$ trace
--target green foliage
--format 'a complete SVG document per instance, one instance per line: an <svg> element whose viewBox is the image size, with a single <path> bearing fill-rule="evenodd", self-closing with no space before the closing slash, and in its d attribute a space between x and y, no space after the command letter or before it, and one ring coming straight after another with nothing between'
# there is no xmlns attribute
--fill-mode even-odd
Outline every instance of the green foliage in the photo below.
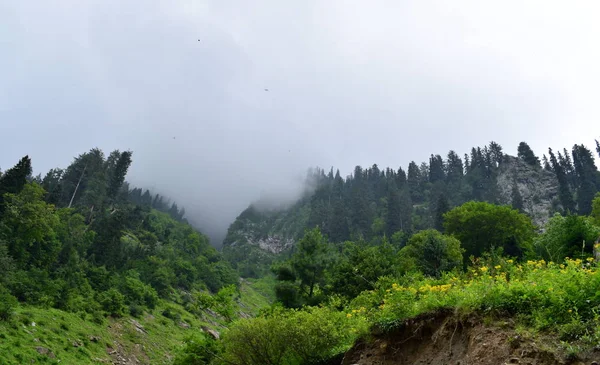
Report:
<svg viewBox="0 0 600 365"><path fill-rule="evenodd" d="M404 265L403 269L408 271L416 269L429 276L440 277L443 272L447 272L461 266L463 261L463 250L458 240L452 237L443 235L439 232L435 230L426 230L413 235L409 240L407 245L400 251L400 256Z"/></svg>
<svg viewBox="0 0 600 365"><path fill-rule="evenodd" d="M540 160L539 159L534 153L526 142L520 142L519 146L518 147L518 158L522 159L523 161L532 166L539 168L541 168Z"/></svg>
<svg viewBox="0 0 600 365"><path fill-rule="evenodd" d="M600 193L596 193L594 200L592 202L592 209L591 216L593 220L594 223L598 226L600 226Z"/></svg>
<svg viewBox="0 0 600 365"><path fill-rule="evenodd" d="M463 274L445 274L440 279L429 278L407 277L394 280L380 280L376 290L365 292L351 302L348 312L368 320L385 328L393 327L408 318L442 309L451 309L462 314L476 312L502 316L514 316L528 326L534 329L560 332L566 338L582 339L581 325L575 325L577 322L590 329L598 317L597 308L600 303L599 291L600 287L600 272L591 258L586 260L569 259L563 264L548 262L544 260L528 261L522 264L516 263L509 259L500 258L475 261L474 266Z"/></svg>
<svg viewBox="0 0 600 365"><path fill-rule="evenodd" d="M319 227L307 232L303 239L298 242L296 246L296 251L292 256L291 261L291 265L300 283L300 289L305 296L312 298L318 285L323 283L323 275L325 271L331 263L331 258L326 240L321 233Z"/></svg>
<svg viewBox="0 0 600 365"><path fill-rule="evenodd" d="M366 322L355 318L348 317L343 313L326 308L310 307L303 310L287 310L275 309L266 315L252 319L242 320L235 323L223 336L223 357L227 363L235 364L256 365L270 364L279 365L317 364L323 362L348 349L356 338L366 330Z"/></svg>
<svg viewBox="0 0 600 365"><path fill-rule="evenodd" d="M14 167L7 170L4 174L0 175L0 214L1 216L5 209L5 204L4 200L7 193L14 194L18 194L24 187L27 181L27 177L31 175L32 172L31 161L29 157L25 155Z"/></svg>
<svg viewBox="0 0 600 365"><path fill-rule="evenodd" d="M18 305L18 301L14 296L10 294L11 293L0 285L0 321L8 321L12 318L14 310Z"/></svg>
<svg viewBox="0 0 600 365"><path fill-rule="evenodd" d="M461 242L467 256L479 256L484 252L497 248L502 248L507 255L520 257L529 250L534 234L534 227L529 217L507 206L498 206L483 202L468 202L459 207L455 208L444 215L444 226L447 233L453 235Z"/></svg>
<svg viewBox="0 0 600 365"><path fill-rule="evenodd" d="M125 312L126 307L125 304L125 296L119 292L116 288L112 288L104 292L102 292L97 295L97 300L100 304L105 312L114 317L121 317Z"/></svg>
<svg viewBox="0 0 600 365"><path fill-rule="evenodd" d="M351 242L347 242L344 246L340 257L332 266L330 272L330 279L326 289L330 293L339 294L348 298L353 298L363 291L373 289L375 284L380 277L385 276L390 276L396 274L398 270L398 262L395 249L390 244L386 243L379 245L367 246Z"/></svg>
<svg viewBox="0 0 600 365"><path fill-rule="evenodd" d="M0 234L8 244L9 253L16 262L19 267L24 268L30 267L47 268L55 262L61 247L57 234L60 224L60 220L54 207L43 200L44 190L38 185L34 183L25 185L19 194L5 194L5 211L2 217L2 225Z"/></svg>
<svg viewBox="0 0 600 365"><path fill-rule="evenodd" d="M538 236L534 241L533 245L536 255L549 261L561 262L567 257L585 257L591 255L593 251L593 243L600 235L600 227L593 225L587 217L572 215L563 216L556 214L550 220L545 228L545 232Z"/></svg>
<svg viewBox="0 0 600 365"><path fill-rule="evenodd" d="M220 348L216 341L203 335L194 335L186 338L184 347L174 360L173 365L207 365L211 363L219 353Z"/></svg>

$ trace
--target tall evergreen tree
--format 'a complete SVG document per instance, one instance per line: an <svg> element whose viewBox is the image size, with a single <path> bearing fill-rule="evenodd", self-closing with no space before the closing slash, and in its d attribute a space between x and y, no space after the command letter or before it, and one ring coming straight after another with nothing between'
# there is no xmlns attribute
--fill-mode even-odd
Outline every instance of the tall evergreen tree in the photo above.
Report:
<svg viewBox="0 0 600 365"><path fill-rule="evenodd" d="M501 164L503 160L504 156L501 145L500 145L492 140L489 144L489 152L491 157L491 161L494 166L495 167Z"/></svg>
<svg viewBox="0 0 600 365"><path fill-rule="evenodd" d="M15 166L7 170L0 178L0 216L4 211L4 196L6 193L17 194L21 191L27 182L27 178L32 174L32 167L30 157L25 155Z"/></svg>
<svg viewBox="0 0 600 365"><path fill-rule="evenodd" d="M60 203L61 191L61 179L64 173L64 170L57 168L50 170L45 176L42 180L41 185L47 193L46 196L46 200L48 203L56 205Z"/></svg>
<svg viewBox="0 0 600 365"><path fill-rule="evenodd" d="M567 178L563 168L558 161L551 148L549 148L549 152L550 160L554 172L557 178L559 185L559 198L565 212L575 212L575 205L572 194L570 190Z"/></svg>
<svg viewBox="0 0 600 365"><path fill-rule="evenodd" d="M439 194L435 205L434 216L434 228L441 232L444 230L443 224L444 220L443 218L444 214L450 210L450 206L447 198L444 193Z"/></svg>
<svg viewBox="0 0 600 365"><path fill-rule="evenodd" d="M132 161L132 152L128 151L121 152L113 168L111 168L109 175L108 187L107 192L110 199L115 199L119 190L124 183L127 172Z"/></svg>
<svg viewBox="0 0 600 365"><path fill-rule="evenodd" d="M596 146L596 150L599 156L600 156L600 142L597 140L595 140Z"/></svg>
<svg viewBox="0 0 600 365"><path fill-rule="evenodd" d="M424 197L424 190L421 181L422 179L421 172L417 164L413 161L411 161L408 167L407 182L410 193L411 200L416 203L422 202Z"/></svg>
<svg viewBox="0 0 600 365"><path fill-rule="evenodd" d="M592 201L596 193L600 187L597 180L598 173L592 152L583 145L573 145L573 157L574 167L577 177L577 201L579 213L583 215L590 215L592 208Z"/></svg>
<svg viewBox="0 0 600 365"><path fill-rule="evenodd" d="M432 154L430 158L429 167L429 182L434 183L440 181L445 181L445 169L443 160L441 156Z"/></svg>
<svg viewBox="0 0 600 365"><path fill-rule="evenodd" d="M544 170L552 172L553 171L548 159L546 155L544 154L542 159L543 161L543 166Z"/></svg>
<svg viewBox="0 0 600 365"><path fill-rule="evenodd" d="M447 179L448 183L457 183L461 181L464 175L464 169L463 162L456 152L451 150L448 154L447 159Z"/></svg>
<svg viewBox="0 0 600 365"><path fill-rule="evenodd" d="M541 167L540 161L539 159L534 153L526 142L520 142L519 146L518 147L518 152L517 157L524 161L526 163L532 166L537 167Z"/></svg>
<svg viewBox="0 0 600 365"><path fill-rule="evenodd" d="M387 208L385 226L386 224L386 233L389 238L396 232L402 230L402 224L400 196L400 192L399 192L395 182L392 180L388 183L387 202Z"/></svg>
<svg viewBox="0 0 600 365"><path fill-rule="evenodd" d="M572 190L576 189L578 185L577 176L569 154L567 150L563 148L563 154L559 151L557 154L558 161L562 168L566 176L566 178L570 188Z"/></svg>

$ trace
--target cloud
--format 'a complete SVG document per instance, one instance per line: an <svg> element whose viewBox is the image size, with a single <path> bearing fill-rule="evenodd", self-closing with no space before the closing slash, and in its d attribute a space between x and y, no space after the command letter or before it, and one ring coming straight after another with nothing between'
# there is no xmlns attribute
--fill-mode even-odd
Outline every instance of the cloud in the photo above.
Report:
<svg viewBox="0 0 600 365"><path fill-rule="evenodd" d="M584 142L589 144L600 113L597 107L600 53L594 43L600 32L595 16L599 6L595 2L559 3L506 1L494 4L472 1L415 1L411 2L346 0L287 2L273 0L241 1L66 1L34 4L0 0L0 43L4 57L0 58L0 125L3 139L0 167L7 168L26 153L32 155L35 171L42 172L57 165L66 166L73 156L97 145L106 151L118 148L134 150L134 161L128 180L170 195L218 241L234 217L252 201L264 196L292 196L298 191L297 182L309 166L336 167L349 174L355 164L405 167L410 160L425 161L430 153L463 152L494 139L514 154L519 141L527 140L537 152Z"/></svg>

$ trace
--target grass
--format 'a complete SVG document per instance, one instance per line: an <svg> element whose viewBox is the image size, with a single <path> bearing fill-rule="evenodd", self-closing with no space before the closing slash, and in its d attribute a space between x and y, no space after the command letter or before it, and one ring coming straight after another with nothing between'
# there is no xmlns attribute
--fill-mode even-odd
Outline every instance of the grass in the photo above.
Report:
<svg viewBox="0 0 600 365"><path fill-rule="evenodd" d="M243 280L240 290L240 308L247 308L253 315L257 314L259 310L268 306L276 300L274 289L277 281L273 275L269 275L259 279L247 279Z"/></svg>
<svg viewBox="0 0 600 365"><path fill-rule="evenodd" d="M417 275L407 276L397 280L386 278L380 280L376 290L364 292L351 303L346 315L363 317L381 328L390 329L409 318L442 309L453 309L457 314L481 313L496 317L514 317L521 324L534 331L552 332L558 334L562 340L571 342L579 341L591 346L600 343L600 271L592 259L567 259L563 265L542 260L516 263L509 259L500 258L495 260L480 260L465 273L449 273L438 279L427 278Z"/></svg>
<svg viewBox="0 0 600 365"><path fill-rule="evenodd" d="M17 308L13 317L9 322L0 322L0 364L22 364L34 362L44 364L94 364L111 363L107 348L116 350L120 348L128 355L135 355L142 363L153 364L170 364L184 345L184 341L192 335L201 331L203 327L221 331L227 324L224 318L207 315L197 316L185 310L183 306L172 302L161 301L155 309L136 318L127 316L119 319L108 318L101 324L95 323L90 315L66 312L55 309L47 309L22 305ZM269 291L269 283L268 279L242 283L241 292L239 307L242 312L254 314L261 308L270 304L271 297L263 295ZM167 308L179 315L174 319L167 318L161 313ZM54 358L38 352L36 347L42 347L52 352ZM131 320L137 321L143 328L141 333Z"/></svg>

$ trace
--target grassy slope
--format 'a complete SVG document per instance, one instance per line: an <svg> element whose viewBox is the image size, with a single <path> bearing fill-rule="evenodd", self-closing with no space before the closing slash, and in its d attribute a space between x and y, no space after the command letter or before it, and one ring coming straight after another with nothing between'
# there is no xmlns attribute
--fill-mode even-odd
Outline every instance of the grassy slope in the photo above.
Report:
<svg viewBox="0 0 600 365"><path fill-rule="evenodd" d="M200 319L176 304L163 302L150 313L146 313L139 318L128 317L117 319L107 319L104 324L94 323L88 315L84 320L80 315L53 309L47 309L24 306L19 307L10 323L0 322L0 364L24 364L30 362L52 364L93 364L110 363L111 359L107 349L118 350L130 356L135 355L142 363L161 364L170 364L186 338L203 327L207 327L219 331L227 324L222 318L207 315ZM259 309L268 305L272 299L270 279L243 282L240 291L239 309L247 314L255 314ZM161 314L166 306L172 307L181 315L181 319L176 321L165 317ZM37 352L36 347L48 348L55 355L55 359ZM132 321L137 321L145 330L140 332ZM189 328L181 327L180 322L188 324Z"/></svg>

